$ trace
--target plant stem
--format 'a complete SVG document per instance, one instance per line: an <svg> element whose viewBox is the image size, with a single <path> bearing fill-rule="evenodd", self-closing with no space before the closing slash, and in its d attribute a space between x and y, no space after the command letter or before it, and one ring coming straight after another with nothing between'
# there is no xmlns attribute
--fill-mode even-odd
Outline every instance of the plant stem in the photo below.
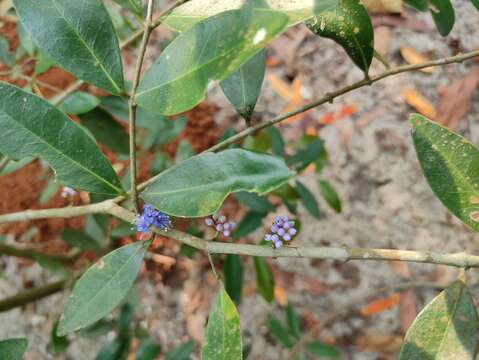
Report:
<svg viewBox="0 0 479 360"><path fill-rule="evenodd" d="M63 289L67 283L67 279L63 279L35 288L22 291L13 296L0 300L0 312L4 312L20 306L22 306L34 301L39 300L43 298L53 294Z"/></svg>
<svg viewBox="0 0 479 360"><path fill-rule="evenodd" d="M8 164L10 160L9 159L8 157L4 156L0 161L0 174Z"/></svg>
<svg viewBox="0 0 479 360"><path fill-rule="evenodd" d="M140 80L142 67L144 60L148 43L151 33L154 29L152 20L153 10L153 4L154 0L148 0L147 11L144 27L142 40L139 49L139 51L135 68L135 73L128 105L129 103L129 135L130 143L129 141L130 151L129 153L130 157L130 178L131 186L130 195L133 201L137 213L139 210L139 204L137 188L137 179L136 134L136 109L135 96Z"/></svg>

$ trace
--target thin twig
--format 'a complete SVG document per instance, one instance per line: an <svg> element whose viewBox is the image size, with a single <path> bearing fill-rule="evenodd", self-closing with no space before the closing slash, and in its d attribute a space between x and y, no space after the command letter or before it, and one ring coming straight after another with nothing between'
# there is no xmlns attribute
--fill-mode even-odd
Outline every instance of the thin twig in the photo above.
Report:
<svg viewBox="0 0 479 360"><path fill-rule="evenodd" d="M137 106L135 100L136 93L140 80L142 67L144 60L150 36L154 28L152 25L153 6L154 0L148 0L147 11L142 40L138 52L137 62L136 62L134 78L128 104L129 108L129 146L130 168L130 178L131 186L130 195L133 201L137 213L139 210L139 204L137 188L137 176L136 133L136 110Z"/></svg>
<svg viewBox="0 0 479 360"><path fill-rule="evenodd" d="M367 85L371 85L376 82L390 76L405 72L423 69L429 67L441 66L453 63L458 63L479 56L479 50L474 51L445 58L430 61L418 64L400 66L398 67L389 69L377 75L359 81L332 92L326 94L321 98L297 109L251 127L221 142L206 150L208 152L215 152L223 149L231 145L260 130L273 125L299 114L326 103L331 102L337 97L349 92Z"/></svg>
<svg viewBox="0 0 479 360"><path fill-rule="evenodd" d="M20 306L22 306L34 301L39 300L43 298L53 294L63 289L67 283L67 279L63 279L35 288L22 291L13 296L0 300L0 312L4 312Z"/></svg>
<svg viewBox="0 0 479 360"><path fill-rule="evenodd" d="M260 130L276 124L287 119L328 102L332 102L337 97L357 89L374 83L390 76L405 72L417 70L424 68L438 66L465 61L479 56L479 50L466 53L430 61L418 64L401 66L389 69L379 74L366 79L361 80L330 93L328 93L322 97L295 110L280 115L267 121L262 122L254 126L250 127L227 139L207 149L203 152L214 152L225 149L230 145L240 141L250 135ZM155 181L162 174L158 174L139 185L138 189L142 190Z"/></svg>

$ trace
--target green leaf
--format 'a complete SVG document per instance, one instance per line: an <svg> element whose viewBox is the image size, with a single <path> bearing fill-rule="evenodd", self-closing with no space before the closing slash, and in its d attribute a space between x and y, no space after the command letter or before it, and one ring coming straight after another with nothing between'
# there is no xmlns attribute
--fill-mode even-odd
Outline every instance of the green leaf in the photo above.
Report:
<svg viewBox="0 0 479 360"><path fill-rule="evenodd" d="M189 28L198 22L222 12L241 8L246 5L256 8L269 8L276 11L280 11L288 17L288 26L292 26L313 17L313 11L317 12L332 8L336 5L338 0L297 0L293 1L289 0L224 0L220 1L214 0L191 0L176 8L163 22L175 30L183 31Z"/></svg>
<svg viewBox="0 0 479 360"><path fill-rule="evenodd" d="M218 294L211 308L206 329L205 340L201 353L201 360L208 360L242 359L242 342L239 316L236 307L222 285Z"/></svg>
<svg viewBox="0 0 479 360"><path fill-rule="evenodd" d="M47 183L45 187L42 191L38 199L38 204L43 205L47 203L48 201L52 199L59 189L59 187L57 183L56 184L53 178L49 178Z"/></svg>
<svg viewBox="0 0 479 360"><path fill-rule="evenodd" d="M253 257L255 274L256 276L256 281L257 287L259 292L262 296L267 302L271 302L274 297L274 288L275 286L274 281L274 277L270 267L266 261L259 257Z"/></svg>
<svg viewBox="0 0 479 360"><path fill-rule="evenodd" d="M13 56L9 49L9 43L6 37L2 36L0 38L0 63L2 63L8 66L8 67L12 67L15 65Z"/></svg>
<svg viewBox="0 0 479 360"><path fill-rule="evenodd" d="M123 299L128 293L139 272L142 260L149 245L150 241L141 242L141 241L124 246L113 251L103 257L94 265L89 268L76 283L65 307L64 312L60 319L58 333L60 336L87 326L99 320L111 312Z"/></svg>
<svg viewBox="0 0 479 360"><path fill-rule="evenodd" d="M315 18L309 21L307 25L314 33L322 37L329 38L333 40L343 47L351 59L363 72L367 73L371 64L374 52L374 34L371 20L364 5L358 0L339 0L337 5L334 9L317 13Z"/></svg>
<svg viewBox="0 0 479 360"><path fill-rule="evenodd" d="M82 250L92 250L96 251L101 249L101 244L84 232L82 231L70 229L66 229L61 235L62 240L71 246L75 247Z"/></svg>
<svg viewBox="0 0 479 360"><path fill-rule="evenodd" d="M290 348L294 346L295 340L291 338L290 334L286 328L282 324L274 315L268 313L267 320L267 326L270 332L274 337L283 347Z"/></svg>
<svg viewBox="0 0 479 360"><path fill-rule="evenodd" d="M266 50L262 50L247 61L220 83L221 88L240 116L249 121L253 112L260 93L264 77L266 65Z"/></svg>
<svg viewBox="0 0 479 360"><path fill-rule="evenodd" d="M49 344L47 345L47 349L50 353L55 354L59 354L65 351L68 347L70 343L70 342L66 336L61 337L57 335L58 321L55 321L52 327Z"/></svg>
<svg viewBox="0 0 479 360"><path fill-rule="evenodd" d="M274 205L270 202L266 196L260 196L254 193L248 192L239 192L234 195L240 203L248 207L253 211L257 213L267 213L275 210Z"/></svg>
<svg viewBox="0 0 479 360"><path fill-rule="evenodd" d="M342 212L342 207L340 198L335 190L329 182L325 180L319 180L318 183L319 188L324 198L331 208L332 208L338 213Z"/></svg>
<svg viewBox="0 0 479 360"><path fill-rule="evenodd" d="M187 139L182 139L179 144L176 151L175 158L175 163L178 164L190 158L194 155L195 155L195 152L190 143Z"/></svg>
<svg viewBox="0 0 479 360"><path fill-rule="evenodd" d="M241 296L243 284L243 267L241 259L238 255L234 254L228 254L225 261L224 266L225 287L226 291L233 301L237 303L241 300Z"/></svg>
<svg viewBox="0 0 479 360"><path fill-rule="evenodd" d="M168 115L173 115L190 109L199 103L203 98L209 80L223 80L263 47L270 40L285 29L287 19L285 15L274 11L242 9L224 12L198 23L172 41L146 73L141 82L136 97L136 101L139 105L152 112Z"/></svg>
<svg viewBox="0 0 479 360"><path fill-rule="evenodd" d="M243 217L235 229L233 233L233 239L237 239L248 235L260 227L263 219L266 215L266 213L260 213L253 211L249 211Z"/></svg>
<svg viewBox="0 0 479 360"><path fill-rule="evenodd" d="M19 38L20 41L20 45L27 53L28 54L33 57L35 54L36 49L34 44L30 36L23 25L19 21L17 24L17 31Z"/></svg>
<svg viewBox="0 0 479 360"><path fill-rule="evenodd" d="M286 166L282 160L268 155L256 153L240 149L231 149L216 153L205 153L195 156L176 165L161 173L158 177L141 195L143 199L165 213L175 216L190 217L202 217L210 215L217 211L228 194L240 191L256 192L261 195L270 191L288 181L294 174Z"/></svg>
<svg viewBox="0 0 479 360"><path fill-rule="evenodd" d="M463 222L476 231L479 231L479 150L462 137L435 123L418 114L413 114L410 118L412 129L412 134L417 155L423 171L430 186L441 202L456 216Z"/></svg>
<svg viewBox="0 0 479 360"><path fill-rule="evenodd" d="M48 162L55 171L58 180L73 188L109 195L117 195L123 192L118 177L104 155L100 151L90 137L73 121L46 101L37 96L17 88L6 83L0 82L0 126L3 130L0 134L0 152L12 159L17 160L27 157L40 157Z"/></svg>
<svg viewBox="0 0 479 360"><path fill-rule="evenodd" d="M168 352L165 356L165 360L190 360L194 347L194 343L190 339L190 341L184 343L176 347Z"/></svg>
<svg viewBox="0 0 479 360"><path fill-rule="evenodd" d="M77 77L116 95L122 94L123 89L123 78L120 51L116 34L109 16L102 2L98 0L41 0L13 0L18 16L37 46L59 65Z"/></svg>
<svg viewBox="0 0 479 360"><path fill-rule="evenodd" d="M104 346L96 356L95 360L127 360L126 358L128 354L128 350L130 338L125 339L120 337L117 337L112 341Z"/></svg>
<svg viewBox="0 0 479 360"><path fill-rule="evenodd" d="M305 346L306 350L310 353L316 355L321 358L325 357L328 358L335 358L339 356L340 354L336 348L335 346L316 341L311 341L313 342L308 342Z"/></svg>
<svg viewBox="0 0 479 360"><path fill-rule="evenodd" d="M463 281L458 280L442 292L420 312L407 332L399 357L400 360L448 359L463 360L474 360L477 343L478 317L472 296Z"/></svg>
<svg viewBox="0 0 479 360"><path fill-rule="evenodd" d="M271 139L271 146L273 153L274 154L281 157L284 157L285 153L285 142L282 136L280 131L274 126L270 126L266 129L269 134Z"/></svg>
<svg viewBox="0 0 479 360"><path fill-rule="evenodd" d="M80 116L80 123L88 129L99 142L105 145L114 152L122 154L129 154L129 140L124 128L105 111L98 108Z"/></svg>
<svg viewBox="0 0 479 360"><path fill-rule="evenodd" d="M113 1L125 8L129 9L137 14L141 14L142 12L141 0L115 0Z"/></svg>
<svg viewBox="0 0 479 360"><path fill-rule="evenodd" d="M312 163L323 157L325 153L325 149L323 141L315 136L306 135L301 138L300 143L299 150L292 156L287 159L287 164L292 167L299 171L303 170L307 167Z"/></svg>
<svg viewBox="0 0 479 360"><path fill-rule="evenodd" d="M477 9L479 10L479 0L471 0L472 3L476 8Z"/></svg>
<svg viewBox="0 0 479 360"><path fill-rule="evenodd" d="M451 31L454 25L455 21L455 12L450 0L429 0L429 9L437 28L439 32L442 36L447 36Z"/></svg>
<svg viewBox="0 0 479 360"><path fill-rule="evenodd" d="M59 108L66 113L76 115L83 114L88 112L92 110L100 104L100 100L97 97L85 92L77 91L72 94L65 99L61 104Z"/></svg>
<svg viewBox="0 0 479 360"><path fill-rule="evenodd" d="M5 360L21 360L27 348L28 343L27 339L23 338L11 338L13 339L0 340L0 359Z"/></svg>
<svg viewBox="0 0 479 360"><path fill-rule="evenodd" d="M429 0L404 0L404 2L417 10L423 12L427 11L429 7Z"/></svg>
<svg viewBox="0 0 479 360"><path fill-rule="evenodd" d="M37 53L35 66L34 70L35 74L40 75L44 73L50 69L51 67L55 65L55 62L43 52L42 51L38 51Z"/></svg>
<svg viewBox="0 0 479 360"><path fill-rule="evenodd" d="M305 185L298 181L296 181L296 189L305 207L311 215L318 219L322 218L321 217L319 206L314 196L310 191Z"/></svg>
<svg viewBox="0 0 479 360"><path fill-rule="evenodd" d="M301 335L300 326L300 322L299 318L290 302L286 307L286 312L288 327L289 331L292 336L298 340L300 339Z"/></svg>
<svg viewBox="0 0 479 360"><path fill-rule="evenodd" d="M162 350L162 348L160 344L159 344L155 341L151 339L148 339L141 344L136 353L136 355L135 360L153 360L157 359Z"/></svg>

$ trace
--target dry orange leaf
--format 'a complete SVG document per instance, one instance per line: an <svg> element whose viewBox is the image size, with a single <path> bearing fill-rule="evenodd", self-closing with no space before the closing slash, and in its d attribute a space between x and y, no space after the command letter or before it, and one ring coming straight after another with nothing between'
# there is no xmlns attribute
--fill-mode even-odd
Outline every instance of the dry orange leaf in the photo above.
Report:
<svg viewBox="0 0 479 360"><path fill-rule="evenodd" d="M294 80L290 86L285 82L273 74L269 74L267 78L268 82L276 93L281 96L284 100L288 102L286 106L281 112L289 112L295 110L299 107L301 107L304 103L301 93L301 88L303 77L300 73ZM300 114L293 116L282 122L286 124L294 122L302 118L302 117L306 112Z"/></svg>
<svg viewBox="0 0 479 360"><path fill-rule="evenodd" d="M413 49L409 47L401 47L400 51L402 56L409 64L414 64L412 65L419 64L425 62L429 60L426 56L417 52ZM436 70L435 69L434 67L429 67L425 68L419 70L426 73L432 73Z"/></svg>
<svg viewBox="0 0 479 360"><path fill-rule="evenodd" d="M421 114L430 119L433 120L437 117L437 113L434 107L429 100L428 100L420 94L414 90L409 88L404 88L402 91L403 96L407 104L408 104L417 110Z"/></svg>
<svg viewBox="0 0 479 360"><path fill-rule="evenodd" d="M275 285L274 291L274 295L275 299L278 303L279 304L284 307L287 306L288 302L288 300L286 292L284 288L278 285Z"/></svg>
<svg viewBox="0 0 479 360"><path fill-rule="evenodd" d="M382 312L391 308L395 306L399 303L401 296L399 293L394 293L389 296L385 298L376 299L370 302L359 311L364 316L370 316Z"/></svg>
<svg viewBox="0 0 479 360"><path fill-rule="evenodd" d="M273 74L268 74L267 79L272 89L286 101L291 101L292 97L292 90L290 86L280 78Z"/></svg>

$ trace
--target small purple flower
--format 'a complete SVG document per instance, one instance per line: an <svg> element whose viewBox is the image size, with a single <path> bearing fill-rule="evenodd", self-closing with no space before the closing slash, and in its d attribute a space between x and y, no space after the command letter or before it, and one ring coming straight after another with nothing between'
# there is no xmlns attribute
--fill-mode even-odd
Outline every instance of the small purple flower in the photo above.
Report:
<svg viewBox="0 0 479 360"><path fill-rule="evenodd" d="M215 229L218 233L222 233L225 237L229 237L231 235L231 231L235 228L236 224L236 223L227 220L226 216L222 215L218 215L216 214L211 217L205 219L205 225L206 225Z"/></svg>
<svg viewBox="0 0 479 360"><path fill-rule="evenodd" d="M295 223L292 219L291 221L288 216L276 216L271 227L271 233L266 234L264 238L265 241L271 241L275 249L279 249L283 246L283 242L287 242L291 241L293 237L297 234L296 228L294 228Z"/></svg>
<svg viewBox="0 0 479 360"><path fill-rule="evenodd" d="M67 186L63 186L61 193L61 197L65 198L69 198L75 196L77 193L77 191L72 188Z"/></svg>
<svg viewBox="0 0 479 360"><path fill-rule="evenodd" d="M143 212L137 216L137 218L133 221L136 225L138 232L145 233L149 232L151 229L151 227L155 227L161 230L168 230L171 226L171 221L170 216L156 209L152 205L146 204L143 207Z"/></svg>

